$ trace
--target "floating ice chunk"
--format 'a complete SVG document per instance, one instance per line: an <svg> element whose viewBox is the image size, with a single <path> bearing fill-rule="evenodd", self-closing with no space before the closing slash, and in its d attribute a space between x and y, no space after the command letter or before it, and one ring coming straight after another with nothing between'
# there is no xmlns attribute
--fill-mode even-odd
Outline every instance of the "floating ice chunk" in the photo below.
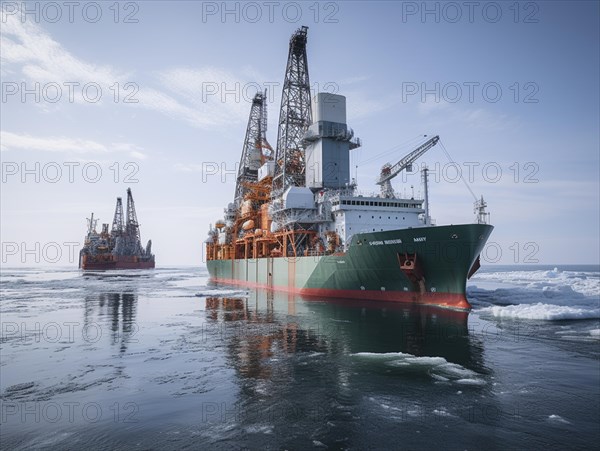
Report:
<svg viewBox="0 0 600 451"><path fill-rule="evenodd" d="M550 320L548 321L563 320L593 319L600 318L600 309L592 308L580 307L562 306L537 302L536 304L524 304L504 306L498 306L486 307L479 310L479 313L488 314L501 318L541 320Z"/></svg>
<svg viewBox="0 0 600 451"><path fill-rule="evenodd" d="M470 385L485 385L485 381L481 379L465 378L463 379L459 379L455 381L455 382L459 384Z"/></svg>
<svg viewBox="0 0 600 451"><path fill-rule="evenodd" d="M452 417L453 415L448 412L445 408L446 407L442 407L438 409L434 409L433 412L436 415L446 417Z"/></svg>
<svg viewBox="0 0 600 451"><path fill-rule="evenodd" d="M272 425L251 425L246 428L246 432L251 433L255 433L272 434L274 426Z"/></svg>
<svg viewBox="0 0 600 451"><path fill-rule="evenodd" d="M487 284L491 283L500 284L499 292L505 292L509 295L521 295L527 293L537 295L531 297L539 299L540 290L545 297L557 297L566 302L571 302L575 299L587 299L597 306L600 293L600 278L598 272L578 271L564 271L554 268L553 270L517 271L478 273L473 277L473 282L481 281ZM518 303L523 303L520 298ZM523 294L523 288L527 289Z"/></svg>
<svg viewBox="0 0 600 451"><path fill-rule="evenodd" d="M558 415L554 414L553 414L548 417L549 421L557 423L567 424L571 424L569 421Z"/></svg>
<svg viewBox="0 0 600 451"><path fill-rule="evenodd" d="M409 354L400 352L384 353L361 352L350 355L354 357L381 360L385 365L400 369L404 368L408 371L412 371L423 372L436 381L449 382L457 382L460 380L471 382L459 382L463 384L482 385L486 383L480 374L476 372L457 364L449 362L442 357L428 356L423 356L419 357Z"/></svg>

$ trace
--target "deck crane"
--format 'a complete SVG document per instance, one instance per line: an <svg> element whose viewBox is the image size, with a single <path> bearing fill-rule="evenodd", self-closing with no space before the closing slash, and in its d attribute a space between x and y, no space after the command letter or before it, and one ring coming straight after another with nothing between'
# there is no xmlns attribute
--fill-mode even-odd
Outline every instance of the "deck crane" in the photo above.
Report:
<svg viewBox="0 0 600 451"><path fill-rule="evenodd" d="M381 196L384 198L395 198L395 194L390 181L399 174L403 170L411 166L413 162L438 143L439 139L439 135L436 135L408 154L395 164L392 166L391 164L387 163L382 167L380 176L376 183L381 186Z"/></svg>

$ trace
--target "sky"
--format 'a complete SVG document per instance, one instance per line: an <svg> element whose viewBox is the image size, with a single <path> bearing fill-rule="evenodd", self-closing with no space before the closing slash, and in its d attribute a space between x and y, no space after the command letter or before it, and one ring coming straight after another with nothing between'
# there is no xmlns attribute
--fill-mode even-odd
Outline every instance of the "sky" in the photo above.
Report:
<svg viewBox="0 0 600 451"><path fill-rule="evenodd" d="M269 91L269 143L276 144L278 114L290 36L300 25L308 26L308 66L313 93L325 91L347 96L348 122L364 145L351 153L352 174L363 194L377 191L376 179L383 163L397 161L413 149L424 135L439 134L443 146L435 146L416 163L430 167L430 213L438 225L474 222L473 198L458 174L468 181L474 194L485 198L495 229L482 256L483 264L599 264L600 198L599 2L214 2L140 1L136 2L2 2L0 55L2 90L0 125L2 266L77 265L77 254L86 233L86 219L93 212L102 222L111 223L117 195L126 198L127 187L133 190L143 242L152 238L157 266L204 265L203 243L209 228L233 199L235 179L252 98L257 89ZM392 183L398 193L423 193L418 171L399 175Z"/></svg>

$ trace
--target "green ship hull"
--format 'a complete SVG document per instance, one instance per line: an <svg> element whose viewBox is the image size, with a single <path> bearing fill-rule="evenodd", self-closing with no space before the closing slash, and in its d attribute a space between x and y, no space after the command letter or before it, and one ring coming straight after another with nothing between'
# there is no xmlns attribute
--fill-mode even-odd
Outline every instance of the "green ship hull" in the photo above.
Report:
<svg viewBox="0 0 600 451"><path fill-rule="evenodd" d="M319 256L285 257L269 257L256 259L210 260L207 265L212 281L219 283L255 287L299 293L304 296L311 296L405 302L427 305L433 305L468 310L470 306L465 295L467 278L478 263L478 258L494 226L483 224L466 224L415 228L356 234L346 253Z"/></svg>

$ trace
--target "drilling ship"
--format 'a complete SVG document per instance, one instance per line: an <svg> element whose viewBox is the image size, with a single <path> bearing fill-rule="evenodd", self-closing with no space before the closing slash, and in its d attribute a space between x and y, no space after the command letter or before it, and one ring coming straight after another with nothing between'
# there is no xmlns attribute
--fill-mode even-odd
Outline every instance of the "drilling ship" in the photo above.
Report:
<svg viewBox="0 0 600 451"><path fill-rule="evenodd" d="M151 251L152 243L150 239L145 248L142 247L138 222L131 190L127 188L127 210L125 222L123 215L122 199L118 196L111 231L108 223L102 224L102 233L97 233L96 228L98 219L95 219L93 212L88 220L88 228L83 247L80 251L79 262L79 268L87 270L134 269L146 269L155 267L155 257Z"/></svg>
<svg viewBox="0 0 600 451"><path fill-rule="evenodd" d="M409 169L416 160L440 141L439 135L429 138L395 164L385 164L376 182L380 187L379 194L363 195L358 192L355 180L350 178L350 152L362 145L346 122L346 98L341 95L319 92L311 99L306 48L308 27L301 27L291 36L281 102L276 150L272 148L266 139L267 123L266 93L258 92L253 99L238 171L234 199L225 209L223 218L210 227L205 250L208 269L213 282L292 292L305 296L405 302L464 310L471 309L465 294L467 280L480 266L479 256L492 230L483 197L475 201L475 221L467 224L435 226L429 212L427 168L422 169L423 199L397 195L390 181L402 171Z"/></svg>

